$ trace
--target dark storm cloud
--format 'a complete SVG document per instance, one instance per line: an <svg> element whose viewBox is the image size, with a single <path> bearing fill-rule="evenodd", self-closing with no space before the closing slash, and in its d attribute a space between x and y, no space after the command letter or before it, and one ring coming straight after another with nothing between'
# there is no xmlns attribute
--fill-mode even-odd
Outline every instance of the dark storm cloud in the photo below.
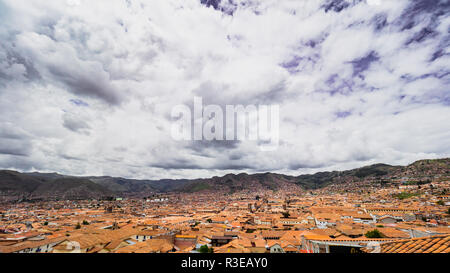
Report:
<svg viewBox="0 0 450 273"><path fill-rule="evenodd" d="M323 164L313 164L309 162L293 162L289 164L288 169L291 170L311 169L313 169L325 167L325 165Z"/></svg>
<svg viewBox="0 0 450 273"><path fill-rule="evenodd" d="M336 94L347 95L349 95L352 91L353 93L353 83L352 79L341 78L338 74L333 74L324 82L327 86L326 88L321 90L316 90L319 92L323 92L328 93L332 96Z"/></svg>
<svg viewBox="0 0 450 273"><path fill-rule="evenodd" d="M78 157L65 154L63 153L58 154L62 157L61 158L68 160L74 160L78 161L85 160L82 157Z"/></svg>
<svg viewBox="0 0 450 273"><path fill-rule="evenodd" d="M25 71L24 75L26 79L30 81L43 79L42 78L40 74L35 67L32 61L32 60L26 58L20 55L21 54L13 49L6 47L6 45L0 45L0 50L3 50L6 54L6 59L4 60L0 60L5 62L9 64L10 65L17 64L22 65L25 67ZM0 70L0 78L2 73ZM9 78L10 81L13 78Z"/></svg>
<svg viewBox="0 0 450 273"><path fill-rule="evenodd" d="M422 22L427 21L431 23L439 19L439 17L448 15L450 11L450 1L446 0L413 0L415 1L410 1L410 5L405 9L403 13L398 19L397 23L401 25L401 29L404 30L410 29Z"/></svg>
<svg viewBox="0 0 450 273"><path fill-rule="evenodd" d="M238 164L231 162L219 162L208 168L208 169L215 170L256 170L255 166L253 166L249 164L244 163L240 164Z"/></svg>
<svg viewBox="0 0 450 273"><path fill-rule="evenodd" d="M361 2L361 0L350 0L352 1L346 0L327 0L325 4L322 5L322 7L326 13L331 11L336 12L338 13L354 4Z"/></svg>
<svg viewBox="0 0 450 273"><path fill-rule="evenodd" d="M381 13L374 16L371 23L369 24L374 26L375 31L379 31L383 30L387 25L388 27L387 16L385 13Z"/></svg>
<svg viewBox="0 0 450 273"><path fill-rule="evenodd" d="M202 4L208 7L212 6L214 9L218 9L220 4L221 0L200 0Z"/></svg>
<svg viewBox="0 0 450 273"><path fill-rule="evenodd" d="M15 127L12 123L8 122L1 123L0 121L0 138L17 139L22 139L26 138L26 134L22 129Z"/></svg>
<svg viewBox="0 0 450 273"><path fill-rule="evenodd" d="M26 156L30 155L31 151L31 143L27 141L10 139L0 139L0 154L14 155L19 156Z"/></svg>
<svg viewBox="0 0 450 273"><path fill-rule="evenodd" d="M240 141L223 141L213 140L211 141L190 141L188 145L185 148L193 152L188 153L192 156L201 157L209 160L206 164L194 158L185 158L179 157L167 159L158 159L158 163L153 163L149 165L150 167L167 169L182 170L182 169L189 170L199 169L210 170L234 170L252 169L255 168L247 162L242 161L246 154L238 149ZM228 154L230 156L222 156Z"/></svg>
<svg viewBox="0 0 450 273"><path fill-rule="evenodd" d="M417 43L419 43L424 41L427 39L435 37L439 34L430 27L426 27L414 34L414 36L406 42L406 45L408 45L414 42Z"/></svg>
<svg viewBox="0 0 450 273"><path fill-rule="evenodd" d="M4 155L3 157L0 153L0 168L3 169L15 169L23 171L29 171L33 169L39 169L43 168L43 164L41 162L37 162L21 156L8 156Z"/></svg>
<svg viewBox="0 0 450 273"><path fill-rule="evenodd" d="M89 135L89 131L91 128L87 122L80 117L73 114L65 113L63 116L63 126L69 130L74 132L81 133Z"/></svg>
<svg viewBox="0 0 450 273"><path fill-rule="evenodd" d="M20 156L27 156L31 154L32 145L30 140L30 136L24 131L19 128L14 127L12 124L4 123L0 123L0 154Z"/></svg>
<svg viewBox="0 0 450 273"><path fill-rule="evenodd" d="M218 83L209 80L204 82L203 82L196 88L191 92L197 96L202 97L203 103L205 105L209 105L213 104L223 106L232 102L232 98L225 98L228 100L222 100L221 97L225 91L223 90L230 90L231 87L229 85ZM190 99L184 103L189 106L193 110L193 101L194 100Z"/></svg>
<svg viewBox="0 0 450 273"><path fill-rule="evenodd" d="M268 105L282 103L282 102L293 98L297 96L297 94L288 94L286 91L286 86L287 86L285 81L281 81L273 85L268 87L267 91L263 92L262 92L253 98L247 101L248 104L263 105Z"/></svg>
<svg viewBox="0 0 450 273"><path fill-rule="evenodd" d="M238 160L242 159L245 155L242 153L233 153L229 155L228 159L231 160Z"/></svg>
<svg viewBox="0 0 450 273"><path fill-rule="evenodd" d="M435 51L429 61L430 62L432 62L441 57L446 55L450 55L450 53L445 53L445 49L444 48L440 48L436 51Z"/></svg>
<svg viewBox="0 0 450 273"><path fill-rule="evenodd" d="M232 16L238 7L238 4L233 0L199 0L201 1L199 2L207 7L215 8L214 9L222 12L225 14ZM240 3L245 6L245 1L244 3Z"/></svg>
<svg viewBox="0 0 450 273"><path fill-rule="evenodd" d="M435 72L431 73L423 74L419 76L413 76L409 74L405 74L400 77L400 79L404 80L405 82L410 83L420 80L431 78L443 79L448 78L448 76L450 73L450 71L448 70L442 70Z"/></svg>
<svg viewBox="0 0 450 273"><path fill-rule="evenodd" d="M178 159L170 162L162 163L158 163L149 165L149 167L166 169L181 170L195 170L199 169L208 170L236 170L253 169L253 167L248 164L235 164L228 162L219 162L211 164L206 165L200 164L195 163L194 161L182 159Z"/></svg>
<svg viewBox="0 0 450 273"><path fill-rule="evenodd" d="M379 58L376 52L375 51L371 51L369 54L363 57L352 61L351 63L353 66L353 76L359 75L370 67L371 63L375 62L379 60Z"/></svg>
<svg viewBox="0 0 450 273"><path fill-rule="evenodd" d="M281 66L287 69L291 73L296 71L296 69L300 63L303 59L303 58L299 56L295 56L294 58L288 61L281 64Z"/></svg>
<svg viewBox="0 0 450 273"><path fill-rule="evenodd" d="M82 100L78 99L70 99L70 102L74 104L74 105L87 107L88 106L90 105Z"/></svg>
<svg viewBox="0 0 450 273"><path fill-rule="evenodd" d="M250 96L245 92L237 92L230 87L229 85L216 83L211 81L204 82L197 88L192 91L197 96L202 97L203 105L219 105L225 114L226 105L241 105L245 106L250 105L267 105L276 104L290 99L297 94L287 94L287 84L284 79L280 79L279 81L269 84L261 89L257 94ZM193 110L193 101L191 100L184 102ZM225 96L228 90L228 93L235 92L235 95L231 96Z"/></svg>
<svg viewBox="0 0 450 273"><path fill-rule="evenodd" d="M104 65L101 61L97 61L89 60L91 54L88 50L86 43L88 38L93 36L85 29L81 28L82 30L76 32L71 29L67 29L69 40L62 42L55 37L55 26L59 20L47 16L38 19L34 26L34 32L22 32L18 30L5 30L0 28L0 38L2 42L0 49L3 53L3 59L0 54L0 62L22 65L25 69L24 76L26 80L44 85L51 84L58 85L62 87L76 95L99 99L111 105L117 105L121 103L123 98L122 92L115 87L113 83L109 72L105 70ZM0 67L0 77L6 78L5 76ZM81 22L73 22L78 24Z"/></svg>
<svg viewBox="0 0 450 273"><path fill-rule="evenodd" d="M49 64L48 69L56 81L64 84L72 93L101 99L111 104L118 104L122 101L118 91L108 82L108 78L106 78L104 73L94 74L80 70L67 69L67 66L62 64L60 65Z"/></svg>
<svg viewBox="0 0 450 273"><path fill-rule="evenodd" d="M195 161L193 160L184 159L178 158L179 159L175 159L164 162L160 162L149 165L149 167L167 169L172 169L176 170L181 169L196 169L205 168L199 164L195 163Z"/></svg>
<svg viewBox="0 0 450 273"><path fill-rule="evenodd" d="M198 141L194 141L190 142L190 144L187 148L192 150L198 153L203 154L204 152L208 152L212 150L219 152L225 151L228 150L233 150L238 148L240 143L242 143L238 140L216 140L208 141L204 140L200 140Z"/></svg>
<svg viewBox="0 0 450 273"><path fill-rule="evenodd" d="M340 111L336 112L336 117L339 118L345 118L351 115L353 113L350 111Z"/></svg>

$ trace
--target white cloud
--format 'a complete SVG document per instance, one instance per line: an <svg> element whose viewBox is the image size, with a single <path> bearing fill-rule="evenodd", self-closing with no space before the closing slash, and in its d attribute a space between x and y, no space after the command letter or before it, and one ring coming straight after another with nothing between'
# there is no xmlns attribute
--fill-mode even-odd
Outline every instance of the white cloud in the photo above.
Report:
<svg viewBox="0 0 450 273"><path fill-rule="evenodd" d="M71 174L107 175L146 178L187 177L211 176L234 172L274 171L293 174L355 167L371 163L405 164L421 158L445 157L450 155L448 75L448 13L439 16L438 7L403 15L414 3L410 1L379 1L379 5L369 5L364 1L357 1L338 12L323 8L328 1L243 1L234 1L238 7L221 5L227 12L234 10L232 15L201 4L199 0L137 1L39 1L9 0L0 5L0 18L4 23L0 28L2 43L0 47L0 131L21 132L18 137L8 139L0 134L0 168L14 168L24 170L56 171ZM257 143L245 141L236 143L177 142L170 137L170 111L176 104L192 102L195 95L201 95L206 103L258 104L272 102L280 105L280 146L276 152L261 152ZM401 30L403 21L418 17L416 24ZM430 28L435 32L421 37L423 28Z"/></svg>

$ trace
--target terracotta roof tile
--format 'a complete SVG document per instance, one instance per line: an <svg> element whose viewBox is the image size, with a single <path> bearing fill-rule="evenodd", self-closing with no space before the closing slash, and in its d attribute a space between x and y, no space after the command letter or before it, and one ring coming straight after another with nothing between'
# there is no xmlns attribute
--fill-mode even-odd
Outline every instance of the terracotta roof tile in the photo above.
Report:
<svg viewBox="0 0 450 273"><path fill-rule="evenodd" d="M405 240L400 240L392 242L382 243L381 246L381 252L384 253L447 253L450 249L450 245L449 241L450 239L450 235L437 235L439 236L427 237L416 238Z"/></svg>

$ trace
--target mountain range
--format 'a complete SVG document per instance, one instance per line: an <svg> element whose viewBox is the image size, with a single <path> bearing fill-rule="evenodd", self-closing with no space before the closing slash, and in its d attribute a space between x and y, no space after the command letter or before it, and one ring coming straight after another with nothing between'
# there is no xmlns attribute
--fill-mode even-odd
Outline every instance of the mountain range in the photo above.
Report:
<svg viewBox="0 0 450 273"><path fill-rule="evenodd" d="M91 199L119 197L145 197L160 193L181 192L189 193L202 191L207 192L222 192L226 194L244 191L250 192L258 190L276 190L287 187L305 189L305 190L322 188L331 185L350 183L354 181L378 181L383 180L387 181L395 179L426 180L439 175L450 176L450 158L429 160L420 160L406 166L394 166L386 164L376 164L355 169L343 171L320 172L313 174L306 174L295 176L273 173L269 172L252 174L243 173L235 174L229 174L219 177L196 179L177 179L143 180L104 176L87 176L83 177L71 176L55 173L41 173L37 172L25 173L9 170L0 170L0 201L23 200L52 200Z"/></svg>

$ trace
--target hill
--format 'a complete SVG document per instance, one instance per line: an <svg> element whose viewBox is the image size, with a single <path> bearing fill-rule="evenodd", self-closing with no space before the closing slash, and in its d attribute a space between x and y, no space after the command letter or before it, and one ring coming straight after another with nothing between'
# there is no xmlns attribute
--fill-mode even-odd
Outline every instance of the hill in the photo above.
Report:
<svg viewBox="0 0 450 273"><path fill-rule="evenodd" d="M264 189L267 190L277 190L283 187L289 186L293 186L295 181L294 177L275 173L263 173L253 174L242 173L238 174L230 174L220 177L215 176L211 178L193 180L186 182L184 186L176 189L176 191L187 192L194 192L206 190L213 191L222 191L228 193L232 193L242 191L252 191Z"/></svg>
<svg viewBox="0 0 450 273"><path fill-rule="evenodd" d="M40 179L33 177L14 171L5 170L0 172L0 192L4 193L21 195L22 194L28 194L32 192L39 187L43 183Z"/></svg>
<svg viewBox="0 0 450 273"><path fill-rule="evenodd" d="M52 198L67 199L99 198L112 196L144 197L156 193L179 192L191 193L203 191L220 192L227 194L244 191L249 192L261 190L278 190L284 188L288 188L293 191L303 189L308 190L349 183L365 181L371 183L378 180L399 182L403 180L416 181L423 181L433 179L448 179L450 172L450 158L429 160L420 160L406 166L393 166L385 164L376 164L350 170L323 172L293 176L267 172L254 174L241 173L237 174L229 174L219 177L195 179L177 179L143 180L104 176L97 177L93 176L83 177L68 176L55 173L23 173L7 170L0 171L0 200L5 200L13 198L48 199Z"/></svg>
<svg viewBox="0 0 450 273"><path fill-rule="evenodd" d="M111 191L104 187L91 181L91 180L83 178L71 177L65 177L63 178L59 178L53 179L49 181L44 182L32 192L30 198L33 199L39 198L40 199L53 199L51 198L60 199L95 199L103 197L112 196L113 194Z"/></svg>
<svg viewBox="0 0 450 273"><path fill-rule="evenodd" d="M110 190L87 179L79 177L64 176L54 173L55 174L35 173L23 173L7 170L2 170L0 173L0 200L6 201L26 199L24 200L49 199L86 199L104 197L109 196L113 194Z"/></svg>

